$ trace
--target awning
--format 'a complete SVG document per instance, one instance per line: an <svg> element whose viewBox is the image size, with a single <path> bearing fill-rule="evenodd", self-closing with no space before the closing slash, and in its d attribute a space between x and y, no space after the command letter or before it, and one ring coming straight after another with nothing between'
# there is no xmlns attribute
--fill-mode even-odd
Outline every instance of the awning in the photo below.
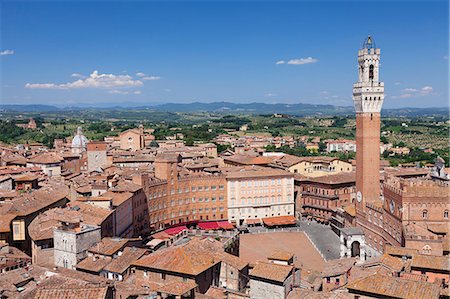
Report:
<svg viewBox="0 0 450 299"><path fill-rule="evenodd" d="M261 219L259 218L255 219L246 219L245 221L247 225L252 225L261 224Z"/></svg>
<svg viewBox="0 0 450 299"><path fill-rule="evenodd" d="M263 218L263 220L262 218L264 225L271 227L269 226L276 226L291 225L295 225L296 223L296 218L293 216L278 216L276 217Z"/></svg>
<svg viewBox="0 0 450 299"><path fill-rule="evenodd" d="M176 226L178 227L167 228L169 229L164 230L165 233L169 235L176 235L185 230L187 230L187 227L185 226Z"/></svg>
<svg viewBox="0 0 450 299"><path fill-rule="evenodd" d="M215 221L211 221L213 222L206 222L198 223L198 227L203 230L215 230L220 228L217 222Z"/></svg>
<svg viewBox="0 0 450 299"><path fill-rule="evenodd" d="M220 228L223 229L227 230L231 230L235 228L233 224L232 224L227 221L218 221L217 223Z"/></svg>

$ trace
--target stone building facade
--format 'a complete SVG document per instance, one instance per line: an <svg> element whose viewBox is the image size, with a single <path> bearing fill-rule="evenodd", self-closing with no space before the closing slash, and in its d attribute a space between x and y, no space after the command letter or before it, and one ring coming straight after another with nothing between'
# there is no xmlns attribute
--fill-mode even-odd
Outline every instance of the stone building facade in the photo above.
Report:
<svg viewBox="0 0 450 299"><path fill-rule="evenodd" d="M99 168L103 168L108 164L107 161L107 152L106 154L107 145L105 142L97 141L91 141L91 142L87 144L87 153L88 171L94 171L94 170Z"/></svg>
<svg viewBox="0 0 450 299"><path fill-rule="evenodd" d="M76 264L87 256L87 250L97 243L101 241L101 228L97 226L83 225L77 223L74 225L67 225L55 230L54 233L54 258L55 266L71 269L75 269Z"/></svg>

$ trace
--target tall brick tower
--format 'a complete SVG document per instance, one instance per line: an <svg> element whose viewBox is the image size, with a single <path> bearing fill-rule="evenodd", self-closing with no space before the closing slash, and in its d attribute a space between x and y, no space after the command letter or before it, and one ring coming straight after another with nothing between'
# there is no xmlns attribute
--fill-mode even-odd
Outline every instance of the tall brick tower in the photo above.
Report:
<svg viewBox="0 0 450 299"><path fill-rule="evenodd" d="M356 205L357 219L365 216L366 204L380 204L380 113L384 98L384 83L379 81L380 49L376 49L373 37L369 36L365 40L362 48L358 52L358 69L359 79L353 86L353 99L356 112L356 182L357 200Z"/></svg>

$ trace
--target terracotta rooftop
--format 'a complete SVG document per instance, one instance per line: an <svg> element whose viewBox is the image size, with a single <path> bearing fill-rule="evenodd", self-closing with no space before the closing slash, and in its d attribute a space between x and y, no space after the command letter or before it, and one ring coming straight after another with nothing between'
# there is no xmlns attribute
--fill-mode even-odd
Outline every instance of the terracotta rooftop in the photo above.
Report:
<svg viewBox="0 0 450 299"><path fill-rule="evenodd" d="M121 180L115 187L110 189L110 191L115 192L129 192L134 193L142 189L142 187L136 184L127 181Z"/></svg>
<svg viewBox="0 0 450 299"><path fill-rule="evenodd" d="M106 287L88 286L82 287L67 287L59 288L61 287L37 289L34 299L55 299L53 298L76 299L80 298L89 299L101 299L108 298L107 296L109 287L105 286Z"/></svg>
<svg viewBox="0 0 450 299"><path fill-rule="evenodd" d="M12 205L8 213L19 215L17 216L25 216L39 211L66 198L68 193L68 189L64 186L59 187L51 186L53 187L47 186L49 187L43 187L30 193L22 194L22 195L11 200Z"/></svg>
<svg viewBox="0 0 450 299"><path fill-rule="evenodd" d="M294 267L290 265L281 265L272 263L264 262L257 262L254 268L250 271L250 275L253 279L253 277L260 278L277 282L283 283L292 272Z"/></svg>
<svg viewBox="0 0 450 299"><path fill-rule="evenodd" d="M234 156L229 156L224 158L224 160L243 165L265 165L269 164L273 161L273 157L269 157L257 156L257 157L245 155L232 155Z"/></svg>
<svg viewBox="0 0 450 299"><path fill-rule="evenodd" d="M338 259L330 260L325 263L324 268L322 272L322 276L325 277L337 276L345 273L351 269L356 262L355 258L344 258L342 259Z"/></svg>
<svg viewBox="0 0 450 299"><path fill-rule="evenodd" d="M383 265L393 271L399 272L403 270L406 265L406 262L402 260L402 258L392 256L386 253L372 260L366 262L365 265L367 266L377 264L379 264Z"/></svg>
<svg viewBox="0 0 450 299"><path fill-rule="evenodd" d="M10 232L10 227L11 221L18 215L8 213L6 214L2 214L0 218L0 233L5 233Z"/></svg>
<svg viewBox="0 0 450 299"><path fill-rule="evenodd" d="M93 253L102 255L111 256L122 250L127 244L129 241L129 239L112 237L105 237L98 243L90 248L89 249L88 251Z"/></svg>
<svg viewBox="0 0 450 299"><path fill-rule="evenodd" d="M130 247L125 247L122 254L111 261L104 269L106 271L112 272L116 273L121 274L127 270L131 265L133 263L143 256L143 255L147 253L147 250L142 248Z"/></svg>
<svg viewBox="0 0 450 299"><path fill-rule="evenodd" d="M433 270L444 271L448 272L450 267L450 256L435 256L418 254L414 254L412 257L412 261L411 266L413 268L428 269Z"/></svg>
<svg viewBox="0 0 450 299"><path fill-rule="evenodd" d="M38 176L37 176L33 174L26 173L24 174L17 175L13 177L14 181L19 182L24 182L36 180L38 179Z"/></svg>
<svg viewBox="0 0 450 299"><path fill-rule="evenodd" d="M440 289L438 285L426 282L408 280L392 276L377 274L375 274L350 283L346 285L347 289L370 294L376 295L378 298L382 296L392 298L417 299L417 298L426 299L438 299L440 295Z"/></svg>
<svg viewBox="0 0 450 299"><path fill-rule="evenodd" d="M355 297L354 296L342 290L337 290L330 292L323 292L321 291L319 292L308 289L299 288L295 288L290 292L286 298L287 299L352 299Z"/></svg>
<svg viewBox="0 0 450 299"><path fill-rule="evenodd" d="M273 254L268 257L269 260L276 260L285 261L289 261L294 258L294 254L290 252L282 250L278 250L273 253Z"/></svg>
<svg viewBox="0 0 450 299"><path fill-rule="evenodd" d="M55 208L46 211L40 214L32 221L28 227L28 231L31 238L33 241L49 239L53 238L53 233L54 229L60 226L62 222L72 223L81 221L82 217L80 212L64 208Z"/></svg>
<svg viewBox="0 0 450 299"><path fill-rule="evenodd" d="M256 178L285 177L293 177L293 174L287 171L279 169L260 167L233 167L225 168L227 167L223 168L222 167L222 171L226 173L227 180L228 179L251 178Z"/></svg>
<svg viewBox="0 0 450 299"><path fill-rule="evenodd" d="M29 158L28 161L29 163L38 164L56 164L61 163L64 159L57 154L52 152L43 152L45 153L41 153Z"/></svg>
<svg viewBox="0 0 450 299"><path fill-rule="evenodd" d="M133 197L133 193L129 192L115 192L107 191L107 192L101 195L101 197L104 197L111 198L112 201L112 205L115 207L119 206L129 199Z"/></svg>
<svg viewBox="0 0 450 299"><path fill-rule="evenodd" d="M87 224L96 225L101 226L101 225L113 212L114 211L110 210L99 207L86 203L78 201L74 201L70 203L70 207L73 209L78 210L81 214L83 218L83 222Z"/></svg>
<svg viewBox="0 0 450 299"><path fill-rule="evenodd" d="M299 174L295 174L295 180L305 182L313 182L318 183L335 185L336 184L341 184L352 183L356 182L356 172L352 171L353 172L342 172L335 174L328 175L316 177L309 177Z"/></svg>
<svg viewBox="0 0 450 299"><path fill-rule="evenodd" d="M173 272L191 275L197 275L217 264L221 262L221 255L216 254L210 250L209 251L199 239L193 239L187 243L180 245L162 249L140 259L134 263L135 266Z"/></svg>
<svg viewBox="0 0 450 299"><path fill-rule="evenodd" d="M104 267L108 265L109 264L111 260L110 258L94 256L87 256L87 257L78 263L76 265L76 269L86 270L90 272L98 273L102 271Z"/></svg>
<svg viewBox="0 0 450 299"><path fill-rule="evenodd" d="M356 215L356 208L354 204L350 204L345 206L344 205L343 209L347 214L353 217L357 216Z"/></svg>

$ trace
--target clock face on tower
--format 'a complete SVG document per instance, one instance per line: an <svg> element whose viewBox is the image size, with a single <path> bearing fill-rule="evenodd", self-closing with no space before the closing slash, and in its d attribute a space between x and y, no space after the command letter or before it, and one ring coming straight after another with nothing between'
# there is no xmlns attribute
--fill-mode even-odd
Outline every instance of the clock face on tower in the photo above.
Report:
<svg viewBox="0 0 450 299"><path fill-rule="evenodd" d="M362 198L362 195L360 191L358 191L357 194L356 198L357 196L357 201L360 202L361 202Z"/></svg>
<svg viewBox="0 0 450 299"><path fill-rule="evenodd" d="M394 201L391 200L390 203L390 210L393 215L395 209L395 205Z"/></svg>

